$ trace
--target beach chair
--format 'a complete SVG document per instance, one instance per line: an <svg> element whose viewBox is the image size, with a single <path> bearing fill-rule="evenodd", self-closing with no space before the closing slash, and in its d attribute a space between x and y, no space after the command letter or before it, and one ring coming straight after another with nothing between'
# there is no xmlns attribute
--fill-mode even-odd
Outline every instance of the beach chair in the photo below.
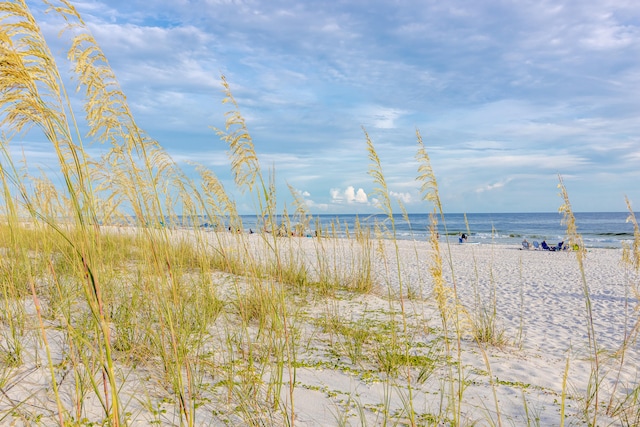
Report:
<svg viewBox="0 0 640 427"><path fill-rule="evenodd" d="M552 250L551 247L550 248L544 239L542 243L541 242L541 247L543 250L547 250L551 251Z"/></svg>
<svg viewBox="0 0 640 427"><path fill-rule="evenodd" d="M552 250L559 251L563 250L563 248L564 240L558 243L558 245Z"/></svg>
<svg viewBox="0 0 640 427"><path fill-rule="evenodd" d="M528 241L523 241L522 244L522 249L528 250L530 249L530 245Z"/></svg>
<svg viewBox="0 0 640 427"><path fill-rule="evenodd" d="M533 240L533 245L535 250L538 250L540 248L539 243L540 242L534 241Z"/></svg>

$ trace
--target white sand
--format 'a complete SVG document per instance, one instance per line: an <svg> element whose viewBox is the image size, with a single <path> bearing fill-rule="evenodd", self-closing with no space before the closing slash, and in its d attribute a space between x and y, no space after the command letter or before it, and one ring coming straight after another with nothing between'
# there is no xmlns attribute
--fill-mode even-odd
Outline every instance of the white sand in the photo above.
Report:
<svg viewBox="0 0 640 427"><path fill-rule="evenodd" d="M464 383L460 425L507 425L559 425L565 366L569 362L565 425L584 425L584 401L592 368L583 280L574 252L523 251L516 247L454 243L441 246L447 287L454 283L448 261L450 251L458 299L471 318L477 319L482 306L490 312L495 308L496 329L504 333L505 345L498 347L480 345L465 332L459 357L453 340L452 361L462 363L444 364L442 325L434 299L430 272L431 252L428 242L398 241L399 264L392 241L384 241L384 256L373 246L375 291L363 295L342 293L300 301L292 299L289 311L299 335L297 342L294 402L296 425L312 426L347 425L381 425L385 403L396 420L405 421L402 411L407 408L408 382L404 368L388 382L375 366L375 344L365 347L366 354L355 364L346 354L350 344L319 326L319 320L332 316L370 328L372 332L389 319L389 309L400 310L398 294L399 287L417 297L404 300L412 354L426 356L439 361L424 382L418 381L420 365L411 369L413 407L423 426L432 416L444 412L450 387L460 384L450 376L460 365ZM639 319L634 291L640 281L621 264L622 250L592 248L586 255L584 271L593 310L593 319L600 356L599 425L623 425L619 416L603 414L611 399L616 403L638 386L640 347L636 341L626 350L619 374L620 350L625 336ZM50 396L50 379L41 355L10 371L0 396L0 419L15 402L25 402L19 409L25 413L42 412L48 422L55 419L55 403ZM130 374L122 394L133 396L128 402L132 425L146 425L154 418L143 402L153 402L167 412L159 417L163 425L180 424L174 408L161 402L167 396L151 366ZM196 425L244 424L247 420L222 398L226 393L212 390L197 411ZM322 250L316 238L281 238L283 253L304 257L312 274L318 270L317 259ZM345 270L351 263L351 254L361 249L354 241L322 240L326 260ZM217 324L212 326L212 348L224 360L224 343L230 327ZM268 259L261 237L253 234L242 241L263 260ZM232 276L219 274L219 297L231 298L230 283L238 283ZM259 415L266 425L284 425L281 412ZM287 383L282 388L283 405L291 410ZM214 246L220 236L208 232ZM52 342L56 343L56 331L51 331ZM9 415L0 425L14 419ZM213 385L221 378L210 378ZM266 370L265 384L271 371ZM92 401L97 414L100 408ZM288 371L282 377L288 382Z"/></svg>
<svg viewBox="0 0 640 427"><path fill-rule="evenodd" d="M487 345L486 350L496 390L501 420L505 425L527 425L527 418L540 425L558 425L560 421L560 405L564 372L569 358L569 372L567 388L567 425L580 425L591 368L584 284L576 255L572 252L525 251L513 246L444 243L440 246L448 287L453 283L448 257L450 252L458 298L473 318L482 309L493 310L494 294L497 329L503 331L506 344L498 348ZM638 300L632 290L640 285L637 277L621 263L622 250L606 249L589 249L584 260L584 272L592 307L593 319L600 356L600 405L608 406L617 379L617 400L637 386L640 369L640 348L637 341L626 351L623 368L618 379L619 358L612 358L621 348L625 336L639 319ZM440 329L441 324L433 299L433 290L429 267L432 262L428 242L398 241L401 276L405 290L410 288L424 298L405 300L410 322ZM469 384L463 395L463 422L486 426L498 421L487 367L477 343L466 335L462 342L463 373ZM343 402L351 398L369 407L384 401L383 384L369 384L348 373L324 369L298 371L298 381L341 392ZM338 302L340 312L347 318L360 319L364 310L371 312L388 308L387 285L397 291L399 282L395 250L391 242L385 242L386 263L376 253L375 276L381 285L375 294ZM320 393L299 390L298 420L313 425L333 425L336 399L328 399ZM414 409L419 413L437 413L445 373L441 372L425 384L415 384ZM292 239L302 252L316 254L316 239ZM400 387L392 397L395 409L401 410ZM599 415L599 423L616 425L616 419ZM378 424L379 419L368 413L367 420L370 425ZM432 337L426 333L413 340L428 342ZM327 310L320 304L317 310Z"/></svg>

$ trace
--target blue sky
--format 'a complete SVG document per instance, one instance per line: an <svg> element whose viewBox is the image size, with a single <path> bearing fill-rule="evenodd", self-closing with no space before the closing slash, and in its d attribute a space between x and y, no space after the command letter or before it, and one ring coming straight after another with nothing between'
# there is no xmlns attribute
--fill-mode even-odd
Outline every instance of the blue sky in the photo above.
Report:
<svg viewBox="0 0 640 427"><path fill-rule="evenodd" d="M244 213L254 212L252 202L233 191L226 148L210 127L223 127L225 107L219 75L225 75L245 117L264 170L275 167L280 197L287 202L287 182L303 194L312 213L364 213L376 211L363 126L376 146L392 197L402 199L410 213L431 210L421 198L414 157L417 146L415 132L419 128L438 180L441 198L446 212L505 212L556 211L560 203L557 174L562 174L575 211L625 211L624 195L640 206L640 9L636 0L471 1L251 0L87 0L74 2L110 61L140 126L182 164L195 160L212 169L222 179ZM46 15L40 23L48 38L55 39L61 22Z"/></svg>

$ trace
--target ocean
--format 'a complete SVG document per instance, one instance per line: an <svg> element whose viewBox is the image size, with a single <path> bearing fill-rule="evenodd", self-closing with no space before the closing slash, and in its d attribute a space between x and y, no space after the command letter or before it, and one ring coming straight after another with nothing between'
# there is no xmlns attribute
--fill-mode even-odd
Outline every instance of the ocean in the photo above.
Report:
<svg viewBox="0 0 640 427"><path fill-rule="evenodd" d="M438 227L441 241L448 237L452 242L458 243L457 235L461 232L469 234L468 242L475 242L485 244L510 244L519 245L525 237L529 242L546 240L550 245L565 240L566 230L561 213L476 213L458 214L445 214L446 232L443 222L438 217ZM634 230L632 223L626 221L630 214L624 212L596 212L591 213L574 213L578 232L582 237L586 247L599 247L620 248L624 242L632 243ZM324 230L331 229L331 224L340 224L338 236L346 236L346 229L353 231L357 219L360 223L373 227L375 223L390 225L389 219L383 214L367 215L343 214L330 215L314 215L307 233L313 234L318 222ZM424 240L428 238L430 221L428 214L408 214L408 222L402 214L394 216L397 239L407 239ZM246 215L242 217L244 230L257 230L255 216Z"/></svg>

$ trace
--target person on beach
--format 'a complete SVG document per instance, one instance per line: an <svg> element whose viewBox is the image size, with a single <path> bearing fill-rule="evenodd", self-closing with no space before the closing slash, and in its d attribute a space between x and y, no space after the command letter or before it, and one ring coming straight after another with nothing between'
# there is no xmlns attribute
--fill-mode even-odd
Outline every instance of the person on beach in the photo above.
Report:
<svg viewBox="0 0 640 427"><path fill-rule="evenodd" d="M523 249L527 249L526 250L530 249L530 247L529 243L525 237L522 243L522 244Z"/></svg>
<svg viewBox="0 0 640 427"><path fill-rule="evenodd" d="M459 242L460 244L466 242L467 240L467 235L465 233L461 233L459 237Z"/></svg>
<svg viewBox="0 0 640 427"><path fill-rule="evenodd" d="M548 245L544 239L541 243L541 246L543 250L551 250L551 249Z"/></svg>

